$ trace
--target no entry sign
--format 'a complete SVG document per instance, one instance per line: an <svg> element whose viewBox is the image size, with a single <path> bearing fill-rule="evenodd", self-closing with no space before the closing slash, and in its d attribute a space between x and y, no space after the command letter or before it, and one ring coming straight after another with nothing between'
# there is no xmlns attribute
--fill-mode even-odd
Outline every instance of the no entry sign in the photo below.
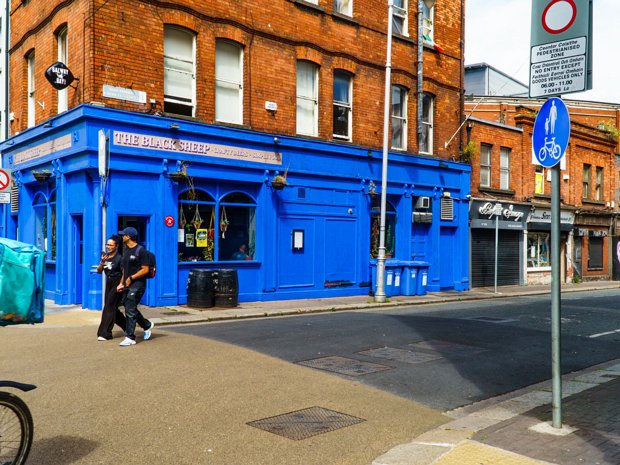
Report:
<svg viewBox="0 0 620 465"><path fill-rule="evenodd" d="M0 204L9 204L11 200L10 197L10 193L12 182L11 170L0 169Z"/></svg>

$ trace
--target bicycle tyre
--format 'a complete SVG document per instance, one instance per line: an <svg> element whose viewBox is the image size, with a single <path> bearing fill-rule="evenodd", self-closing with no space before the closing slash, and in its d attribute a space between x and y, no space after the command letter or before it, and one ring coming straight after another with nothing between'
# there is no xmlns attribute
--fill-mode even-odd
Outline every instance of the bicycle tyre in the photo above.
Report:
<svg viewBox="0 0 620 465"><path fill-rule="evenodd" d="M543 146L539 151L538 156L539 161L542 162L546 159L547 155L547 152L546 147Z"/></svg>
<svg viewBox="0 0 620 465"><path fill-rule="evenodd" d="M30 411L26 404L18 397L10 393L0 391L0 464L5 465L25 465L32 444L34 428L32 416Z"/></svg>
<svg viewBox="0 0 620 465"><path fill-rule="evenodd" d="M554 144L552 151L552 155L551 153L552 158L556 160L560 158L562 152L561 148L558 144Z"/></svg>

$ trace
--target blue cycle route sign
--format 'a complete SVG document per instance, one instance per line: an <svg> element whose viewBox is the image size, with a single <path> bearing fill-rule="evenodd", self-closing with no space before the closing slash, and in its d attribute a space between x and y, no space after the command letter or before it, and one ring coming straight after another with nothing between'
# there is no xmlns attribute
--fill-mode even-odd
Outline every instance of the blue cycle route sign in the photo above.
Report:
<svg viewBox="0 0 620 465"><path fill-rule="evenodd" d="M532 145L535 158L542 166L549 168L555 166L564 156L568 144L570 133L570 117L567 108L563 101L559 98L554 97L546 101L541 108L535 120L532 139Z"/></svg>

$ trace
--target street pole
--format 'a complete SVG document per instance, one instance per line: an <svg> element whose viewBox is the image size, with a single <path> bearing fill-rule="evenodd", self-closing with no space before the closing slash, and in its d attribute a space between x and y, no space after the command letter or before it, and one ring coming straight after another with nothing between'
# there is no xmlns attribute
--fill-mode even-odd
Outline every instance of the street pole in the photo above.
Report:
<svg viewBox="0 0 620 465"><path fill-rule="evenodd" d="M375 302L382 303L386 301L385 286L385 233L387 190L388 160L389 134L391 91L391 65L392 43L393 0L388 0L388 23L385 80L384 101L383 147L382 160L382 171L381 194L379 247L378 249L376 283Z"/></svg>
<svg viewBox="0 0 620 465"><path fill-rule="evenodd" d="M560 163L558 163L551 168L552 177L551 181L552 187L551 210L551 289L552 305L551 309L552 345L552 426L555 428L562 428L562 408L561 404L562 398L561 359L561 317L560 254Z"/></svg>
<svg viewBox="0 0 620 465"><path fill-rule="evenodd" d="M494 267L495 265L494 272L494 293L498 294L497 293L498 269L498 242L499 236L498 232L499 228L498 229L499 221L499 216L496 211L495 220L495 260Z"/></svg>

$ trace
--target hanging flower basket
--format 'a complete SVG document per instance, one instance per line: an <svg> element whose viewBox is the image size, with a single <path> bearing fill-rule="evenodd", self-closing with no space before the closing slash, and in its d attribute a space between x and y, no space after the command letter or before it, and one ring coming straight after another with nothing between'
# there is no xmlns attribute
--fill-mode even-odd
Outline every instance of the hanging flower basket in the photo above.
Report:
<svg viewBox="0 0 620 465"><path fill-rule="evenodd" d="M172 181L176 182L180 182L186 179L186 174L181 171L177 171L179 172L171 172L169 176Z"/></svg>
<svg viewBox="0 0 620 465"><path fill-rule="evenodd" d="M286 181L286 177L278 175L273 178L271 182L271 187L276 190L281 190L288 185Z"/></svg>
<svg viewBox="0 0 620 465"><path fill-rule="evenodd" d="M32 173L34 177L38 182L43 183L47 182L51 176L52 173L49 171L33 171Z"/></svg>

